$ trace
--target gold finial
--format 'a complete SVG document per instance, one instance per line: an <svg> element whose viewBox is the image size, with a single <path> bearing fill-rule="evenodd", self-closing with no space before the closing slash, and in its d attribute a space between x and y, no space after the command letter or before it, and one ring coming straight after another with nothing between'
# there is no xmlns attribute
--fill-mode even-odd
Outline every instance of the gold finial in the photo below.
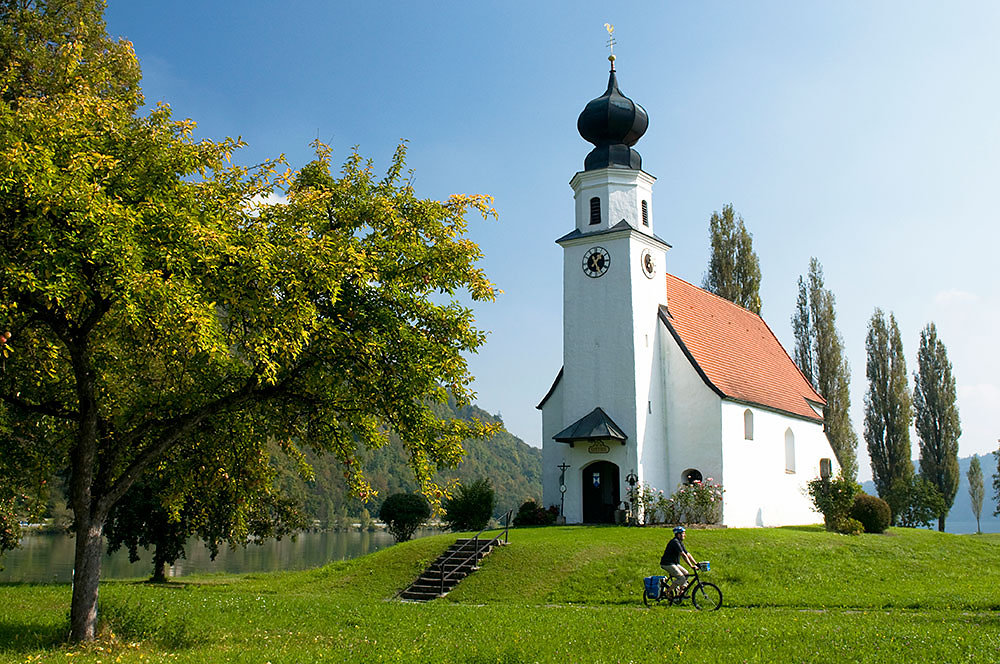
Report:
<svg viewBox="0 0 1000 664"><path fill-rule="evenodd" d="M608 24L610 23L605 23L604 26L607 31L609 35L609 39L607 43L609 47L610 51L609 60L611 63L611 70L614 71L614 63L616 58L613 52L613 47L616 42L614 36L614 25Z"/></svg>

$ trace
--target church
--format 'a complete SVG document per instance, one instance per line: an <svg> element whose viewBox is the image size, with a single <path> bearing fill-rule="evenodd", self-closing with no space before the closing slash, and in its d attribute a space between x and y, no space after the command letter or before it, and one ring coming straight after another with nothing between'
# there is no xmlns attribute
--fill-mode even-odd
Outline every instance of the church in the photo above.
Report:
<svg viewBox="0 0 1000 664"><path fill-rule="evenodd" d="M542 411L543 504L560 506L566 523L611 523L623 505L630 484L649 485L669 495L681 485L711 478L724 486L722 523L731 527L772 526L821 522L805 490L808 480L839 470L823 426L824 399L813 389L761 317L666 272L668 245L657 233L652 193L655 178L642 170L641 155L633 148L649 126L646 111L620 92L612 54L607 92L587 104L577 120L580 135L595 146L570 182L575 201L575 227L556 241L563 248L563 366L538 407Z"/></svg>

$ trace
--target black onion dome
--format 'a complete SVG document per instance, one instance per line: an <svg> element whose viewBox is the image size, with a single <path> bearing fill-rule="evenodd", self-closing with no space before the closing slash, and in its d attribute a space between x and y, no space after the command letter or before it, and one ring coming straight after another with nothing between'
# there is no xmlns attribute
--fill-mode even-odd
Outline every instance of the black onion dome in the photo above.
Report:
<svg viewBox="0 0 1000 664"><path fill-rule="evenodd" d="M603 95L589 102L578 118L578 130L582 137L596 146L585 158L585 170L594 170L607 167L626 168L641 170L641 156L632 148L645 132L648 126L648 115L642 107L623 95L619 90L615 72L612 67L607 90Z"/></svg>

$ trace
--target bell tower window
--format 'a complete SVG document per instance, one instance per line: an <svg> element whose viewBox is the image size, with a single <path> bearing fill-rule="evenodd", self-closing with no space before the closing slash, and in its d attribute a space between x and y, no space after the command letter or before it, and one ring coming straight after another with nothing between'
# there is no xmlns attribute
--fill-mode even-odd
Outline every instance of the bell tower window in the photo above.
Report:
<svg viewBox="0 0 1000 664"><path fill-rule="evenodd" d="M595 225L601 223L601 199L598 197L594 197L590 199L590 225Z"/></svg>
<svg viewBox="0 0 1000 664"><path fill-rule="evenodd" d="M644 226L649 227L649 223L648 204L646 200L642 200L641 204L641 208L642 222Z"/></svg>

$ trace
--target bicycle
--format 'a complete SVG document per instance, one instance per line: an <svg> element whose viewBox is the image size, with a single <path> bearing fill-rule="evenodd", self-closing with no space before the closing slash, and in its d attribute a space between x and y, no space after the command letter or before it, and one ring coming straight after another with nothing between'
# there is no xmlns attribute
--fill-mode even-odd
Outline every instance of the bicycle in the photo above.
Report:
<svg viewBox="0 0 1000 664"><path fill-rule="evenodd" d="M670 577L662 576L644 577L643 602L648 607L651 603L666 600L672 605L681 605L689 596L696 609L713 611L720 609L722 602L722 592L715 584L700 580L699 571L710 571L710 562L699 562L692 574L688 576L688 585L680 595L675 597L669 596Z"/></svg>

